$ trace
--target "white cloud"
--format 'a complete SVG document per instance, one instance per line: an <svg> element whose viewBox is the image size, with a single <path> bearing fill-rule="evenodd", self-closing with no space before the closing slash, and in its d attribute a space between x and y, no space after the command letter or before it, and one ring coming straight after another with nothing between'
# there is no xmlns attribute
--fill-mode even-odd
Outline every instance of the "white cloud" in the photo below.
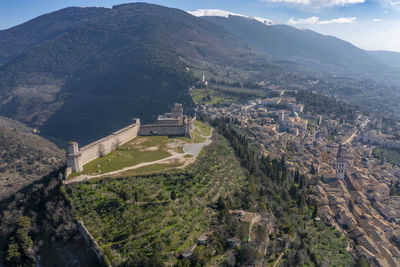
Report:
<svg viewBox="0 0 400 267"><path fill-rule="evenodd" d="M307 5L315 7L323 7L340 6L344 6L348 5L355 4L365 3L365 0L260 0L264 2L281 3L295 4L302 5ZM387 0L390 1L400 1L398 0Z"/></svg>
<svg viewBox="0 0 400 267"><path fill-rule="evenodd" d="M355 17L339 17L341 18L337 18L329 20L323 20L318 22L318 24L338 24L351 23L357 20L357 18Z"/></svg>
<svg viewBox="0 0 400 267"><path fill-rule="evenodd" d="M357 18L355 17L342 17L336 18L329 20L320 20L320 18L318 17L313 16L308 18L295 20L294 18L290 18L288 22L288 24L297 25L313 25L317 24L321 25L332 24L338 24L351 23L357 20Z"/></svg>
<svg viewBox="0 0 400 267"><path fill-rule="evenodd" d="M385 0L385 3L386 1L389 5L394 6L399 6L400 4L400 0Z"/></svg>
<svg viewBox="0 0 400 267"><path fill-rule="evenodd" d="M319 22L319 18L314 16L312 17L311 17L304 19L295 20L294 18L290 18L288 22L288 24L296 25L299 24L305 25L306 24L317 24Z"/></svg>
<svg viewBox="0 0 400 267"><path fill-rule="evenodd" d="M383 22L383 19L377 18L373 18L372 21L375 22Z"/></svg>

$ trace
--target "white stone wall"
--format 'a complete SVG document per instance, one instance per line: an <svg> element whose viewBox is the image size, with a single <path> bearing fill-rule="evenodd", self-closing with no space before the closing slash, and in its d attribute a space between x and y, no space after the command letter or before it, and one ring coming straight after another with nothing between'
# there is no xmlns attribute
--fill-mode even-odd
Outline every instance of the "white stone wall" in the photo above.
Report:
<svg viewBox="0 0 400 267"><path fill-rule="evenodd" d="M80 149L81 155L80 159L82 164L83 165L103 155L105 155L115 150L119 146L123 144L136 137L137 137L138 132L140 125L140 121L139 121L122 129L108 136L86 146Z"/></svg>
<svg viewBox="0 0 400 267"><path fill-rule="evenodd" d="M137 137L140 126L140 120L136 118L136 122L106 137L87 145L78 150L78 144L71 142L69 148L69 152L67 158L67 168L72 172L83 172L83 165L87 163L111 152L115 150L118 146L122 145L132 139Z"/></svg>

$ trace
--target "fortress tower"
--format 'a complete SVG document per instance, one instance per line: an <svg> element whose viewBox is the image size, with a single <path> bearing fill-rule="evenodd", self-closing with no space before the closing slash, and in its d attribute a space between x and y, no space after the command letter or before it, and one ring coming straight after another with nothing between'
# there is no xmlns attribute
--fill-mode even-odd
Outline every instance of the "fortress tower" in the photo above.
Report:
<svg viewBox="0 0 400 267"><path fill-rule="evenodd" d="M336 178L342 180L344 179L346 168L346 162L343 156L342 146L340 144L337 156L336 173Z"/></svg>
<svg viewBox="0 0 400 267"><path fill-rule="evenodd" d="M183 108L182 104L176 103L175 103L173 107L171 109L171 115L175 117L179 117L183 115Z"/></svg>
<svg viewBox="0 0 400 267"><path fill-rule="evenodd" d="M68 146L67 155L67 166L70 167L72 172L74 173L78 173L83 171L83 166L81 160L81 153L79 150L78 143L76 142L70 142Z"/></svg>

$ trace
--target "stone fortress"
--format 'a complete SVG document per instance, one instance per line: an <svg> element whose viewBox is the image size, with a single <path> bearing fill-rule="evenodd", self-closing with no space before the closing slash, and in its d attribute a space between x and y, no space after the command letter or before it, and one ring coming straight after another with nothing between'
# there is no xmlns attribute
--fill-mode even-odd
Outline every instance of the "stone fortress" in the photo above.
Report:
<svg viewBox="0 0 400 267"><path fill-rule="evenodd" d="M83 167L84 165L117 149L117 147L124 144L138 136L166 135L171 136L185 136L191 138L191 132L195 118L193 118L189 121L188 117L183 114L183 109L182 104L175 103L171 110L171 113L166 113L162 115L159 115L155 123L146 125L140 125L140 119L134 119L134 123L113 133L108 136L98 140L81 148L80 149L77 142L70 142L68 146L67 155L67 165L66 174L67 178L71 173L78 173L83 171Z"/></svg>
<svg viewBox="0 0 400 267"><path fill-rule="evenodd" d="M191 138L190 132L192 125L192 121L188 123L188 117L185 115L183 115L183 109L182 104L175 103L174 107L171 109L171 113L166 113L162 115L159 115L155 123L154 124L142 125L139 130L139 135L143 136L158 135L185 136Z"/></svg>

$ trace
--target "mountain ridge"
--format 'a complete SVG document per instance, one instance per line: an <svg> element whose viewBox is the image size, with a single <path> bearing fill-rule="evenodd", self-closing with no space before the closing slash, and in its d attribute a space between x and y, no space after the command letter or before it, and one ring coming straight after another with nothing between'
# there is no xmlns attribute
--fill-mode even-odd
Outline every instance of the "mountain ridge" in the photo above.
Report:
<svg viewBox="0 0 400 267"><path fill-rule="evenodd" d="M192 113L193 103L188 91L194 81L193 75L187 70L193 64L203 64L211 61L215 64L228 65L240 65L243 56L247 56L246 43L220 26L193 16L181 10L154 5L139 3L115 6L110 9L88 9L89 11L98 14L87 20L77 15L77 23L62 26L65 31L52 35L47 31L39 43L27 48L18 55L16 50L4 65L0 65L0 114L39 128L43 136L60 138L65 141L74 139L83 144L88 143L112 132L130 123L132 117L139 117L145 123L153 120L156 115L167 111L174 102L183 103L188 114ZM32 23L55 20L66 21L65 13L75 10L86 13L86 9L73 8L60 10L40 17L20 26L26 29ZM16 40L21 40L26 31L13 29L0 32L2 36L10 35ZM35 39L27 43L33 44Z"/></svg>
<svg viewBox="0 0 400 267"><path fill-rule="evenodd" d="M229 17L213 17L205 16L204 19L220 25L246 41L256 46L275 58L282 59L291 60L295 62L312 66L317 69L321 69L333 73L344 73L349 70L356 72L371 70L378 65L385 67L384 64L370 56L367 52L355 46L348 42L332 36L323 35L310 30L301 30L291 26L282 24L270 25L266 26L265 24L235 16L230 15Z"/></svg>

